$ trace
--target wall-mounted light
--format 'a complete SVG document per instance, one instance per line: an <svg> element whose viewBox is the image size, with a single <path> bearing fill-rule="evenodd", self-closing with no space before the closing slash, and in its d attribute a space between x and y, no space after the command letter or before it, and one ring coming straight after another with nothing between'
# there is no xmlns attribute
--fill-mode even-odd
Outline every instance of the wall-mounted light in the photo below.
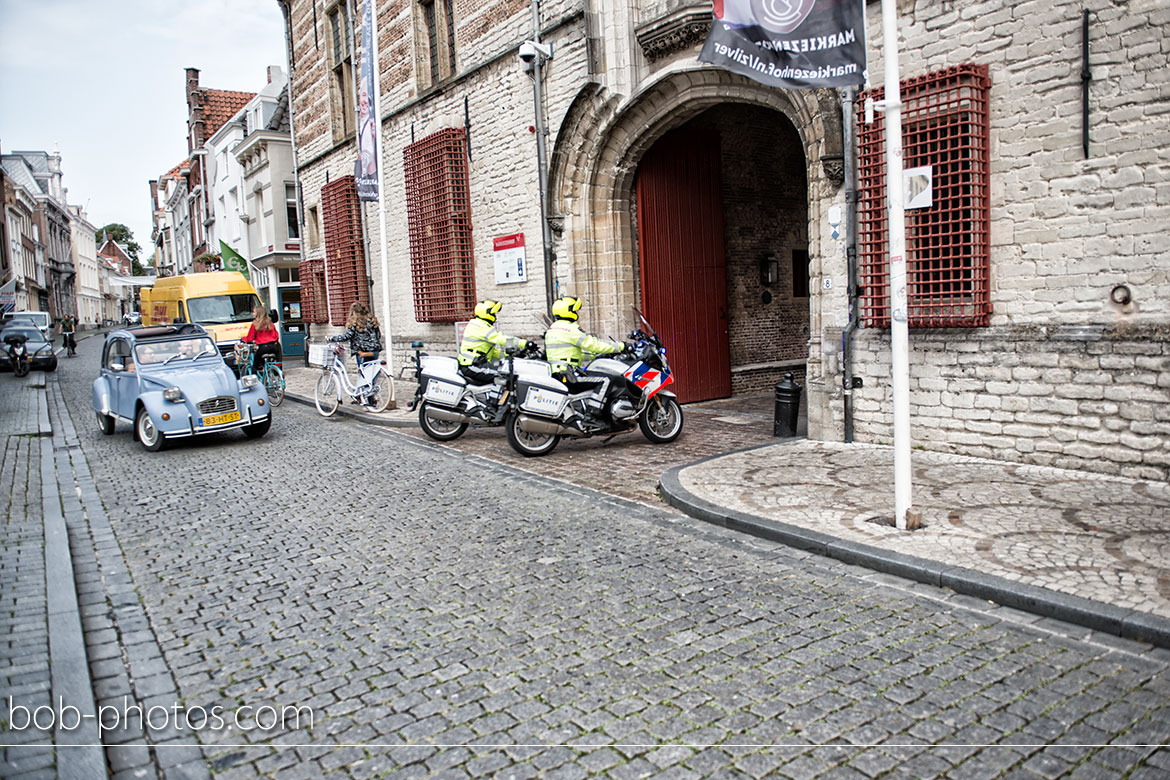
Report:
<svg viewBox="0 0 1170 780"><path fill-rule="evenodd" d="M778 261L775 255L770 252L761 256L759 261L760 283L765 286L770 286L776 283L779 277L779 266Z"/></svg>

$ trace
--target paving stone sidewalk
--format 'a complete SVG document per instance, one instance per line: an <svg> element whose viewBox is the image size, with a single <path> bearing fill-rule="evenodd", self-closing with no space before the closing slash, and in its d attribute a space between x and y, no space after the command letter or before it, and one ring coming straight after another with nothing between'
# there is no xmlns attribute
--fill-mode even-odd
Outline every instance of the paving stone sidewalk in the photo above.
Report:
<svg viewBox="0 0 1170 780"><path fill-rule="evenodd" d="M651 504L663 500L701 519L840 559L1102 631L1170 647L1170 485L1081 472L915 451L915 505L924 511L924 527L914 533L893 529L892 448L880 446L772 438L771 397L766 395L684 406L685 432L675 444L655 448L636 433L605 443L599 439L565 441L548 457L523 459L508 447L500 430L474 429L447 446L525 470ZM342 406L350 418L399 428L421 439L415 414L404 409L415 391L413 382L395 380L398 408L377 415ZM319 370L293 366L287 373L289 393L310 404Z"/></svg>

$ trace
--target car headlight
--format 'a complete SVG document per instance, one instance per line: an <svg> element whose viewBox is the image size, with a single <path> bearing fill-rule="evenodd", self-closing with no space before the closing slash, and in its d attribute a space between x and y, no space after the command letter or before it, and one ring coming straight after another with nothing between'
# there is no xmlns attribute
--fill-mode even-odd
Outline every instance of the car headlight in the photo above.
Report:
<svg viewBox="0 0 1170 780"><path fill-rule="evenodd" d="M175 402L181 401L183 397L180 388L176 387L168 387L163 390L163 397L166 401Z"/></svg>
<svg viewBox="0 0 1170 780"><path fill-rule="evenodd" d="M260 384L259 378L256 375L248 374L243 376L240 381L243 388L248 389L254 388Z"/></svg>

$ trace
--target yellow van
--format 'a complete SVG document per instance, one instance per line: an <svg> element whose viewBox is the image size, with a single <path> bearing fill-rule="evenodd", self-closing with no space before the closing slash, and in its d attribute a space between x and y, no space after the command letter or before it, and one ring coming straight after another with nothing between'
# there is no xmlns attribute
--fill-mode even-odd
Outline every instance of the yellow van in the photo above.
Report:
<svg viewBox="0 0 1170 780"><path fill-rule="evenodd" d="M200 323L210 332L228 363L234 368L233 348L247 331L253 318L253 307L262 304L256 290L242 274L232 271L223 271L183 275L158 279L153 287L141 289L141 312L143 326L188 322Z"/></svg>

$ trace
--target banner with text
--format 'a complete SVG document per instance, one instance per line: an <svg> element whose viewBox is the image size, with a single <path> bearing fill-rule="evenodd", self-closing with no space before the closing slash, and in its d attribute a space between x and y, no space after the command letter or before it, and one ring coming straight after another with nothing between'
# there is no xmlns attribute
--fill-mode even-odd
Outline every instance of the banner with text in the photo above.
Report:
<svg viewBox="0 0 1170 780"><path fill-rule="evenodd" d="M854 86L862 84L865 67L865 0L714 0L714 20L699 59L771 86L795 89Z"/></svg>
<svg viewBox="0 0 1170 780"><path fill-rule="evenodd" d="M374 71L372 57L373 15L374 2L366 2L363 14L358 91L358 139L359 155L355 165L355 180L360 201L375 201L379 200L378 181L378 150L376 120L374 108Z"/></svg>

